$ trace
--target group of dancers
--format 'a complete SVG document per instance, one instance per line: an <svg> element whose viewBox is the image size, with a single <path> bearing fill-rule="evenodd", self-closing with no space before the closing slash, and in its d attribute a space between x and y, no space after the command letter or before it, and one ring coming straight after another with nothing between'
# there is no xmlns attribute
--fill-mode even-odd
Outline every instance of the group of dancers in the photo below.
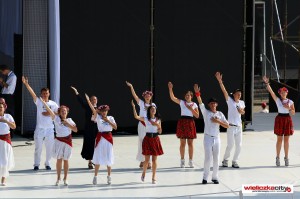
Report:
<svg viewBox="0 0 300 199"><path fill-rule="evenodd" d="M219 184L218 172L219 168L220 144L220 126L227 128L227 147L222 162L222 167L229 167L230 153L235 145L235 150L232 160L232 168L239 168L238 161L242 144L242 124L241 115L245 114L245 102L241 100L242 92L239 88L229 94L224 86L222 74L218 71L215 75L228 106L228 115L227 120L222 112L217 110L218 102L213 96L207 103L208 109L206 109L201 97L200 87L195 83L193 92L188 90L184 96L184 100L175 97L172 82L168 83L169 94L172 101L179 105L181 110L181 116L177 124L176 136L180 141L180 167L185 167L185 150L187 142L189 159L188 166L194 168L193 155L193 140L197 137L194 119L199 117L199 107L204 119L204 137L203 142L205 154L204 161L203 184L207 184L211 164L213 160L213 171L211 181L215 184ZM55 185L61 184L61 176L62 166L64 171L63 184L68 186L68 180L69 160L72 153L72 132L78 132L75 122L68 117L69 109L66 105L59 106L53 101L49 99L50 93L48 88L42 88L38 98L28 82L28 78L23 76L22 81L32 97L37 107L37 120L34 135L35 148L34 157L34 170L39 170L41 158L42 146L44 141L46 148L45 169L51 170L50 161L51 157L57 159L56 165L57 177ZM114 117L108 115L109 105L98 105L97 97L85 95L85 99L80 96L76 88L71 87L76 95L78 100L86 112L86 119L83 144L81 156L88 161L88 169L94 169L93 185L97 185L97 177L100 165L107 166L107 184L111 184L111 168L114 163L113 141L112 130L118 129ZM140 163L142 170L141 181L145 182L146 170L152 168L152 183L156 184L157 156L164 154L159 136L162 132L161 119L156 106L152 101L153 92L145 91L140 99L137 95L131 83L126 82L139 108L139 115L137 113L134 101L130 102L133 109L133 117L139 121L138 128L138 152L136 158ZM277 136L276 151L276 165L280 167L280 153L283 140L284 140L285 166L289 166L288 152L289 148L289 138L294 132L291 116L295 114L295 109L293 101L287 98L288 89L283 87L278 90L279 98L272 90L268 78L264 76L263 80L267 89L276 103L278 110L278 114L275 119L274 132ZM12 116L5 112L7 108L5 101L2 97L0 103L0 167L1 185L5 186L9 172L14 166L14 158L11 144L10 129L15 129L16 125ZM197 99L198 105L192 101L194 93ZM56 133L54 137L54 128Z"/></svg>

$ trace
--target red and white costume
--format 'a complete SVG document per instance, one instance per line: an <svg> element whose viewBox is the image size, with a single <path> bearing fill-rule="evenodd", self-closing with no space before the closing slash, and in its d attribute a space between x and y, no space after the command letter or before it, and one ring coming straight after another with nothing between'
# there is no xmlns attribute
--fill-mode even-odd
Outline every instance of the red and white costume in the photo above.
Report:
<svg viewBox="0 0 300 199"><path fill-rule="evenodd" d="M15 165L13 152L11 144L10 132L10 128L7 123L0 122L0 177L7 177L9 176L9 172ZM9 114L4 114L4 116L0 116L1 117L5 117L3 118L10 122L14 122L14 121L13 117Z"/></svg>
<svg viewBox="0 0 300 199"><path fill-rule="evenodd" d="M158 135L158 130L157 126L154 125L153 126L151 122L152 122L160 123L161 121L156 119L156 118L150 120L152 121L150 122L148 119L149 118L144 118L145 123L146 127L146 135L143 140L142 147L142 154L145 155L152 155L156 156L161 155L163 154L163 150L161 144L160 139Z"/></svg>
<svg viewBox="0 0 300 199"><path fill-rule="evenodd" d="M97 123L98 131L96 138L95 144L95 148L93 157L92 162L95 164L99 165L110 166L114 164L114 163L113 140L111 131L113 130L111 125L103 120L101 115L97 114L97 116L94 121ZM111 116L107 116L107 118L110 122L115 123L115 119Z"/></svg>
<svg viewBox="0 0 300 199"><path fill-rule="evenodd" d="M281 136L286 136L293 135L294 131L293 122L291 117L289 114L289 110L282 105L287 104L290 106L294 104L294 103L292 100L288 99L282 100L279 98L277 98L276 103L278 110L278 114L275 119L274 130L274 134Z"/></svg>

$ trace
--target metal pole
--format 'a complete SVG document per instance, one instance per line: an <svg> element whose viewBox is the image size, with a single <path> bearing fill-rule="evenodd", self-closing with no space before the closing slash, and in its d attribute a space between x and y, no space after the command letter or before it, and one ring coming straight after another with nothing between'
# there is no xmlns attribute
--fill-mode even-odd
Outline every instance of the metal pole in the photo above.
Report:
<svg viewBox="0 0 300 199"><path fill-rule="evenodd" d="M243 95L241 96L245 96L245 80L246 76L245 74L246 72L245 73L246 67L246 45L247 47L246 39L247 23L246 17L247 15L246 10L247 12L247 0L244 0L244 14L243 31Z"/></svg>
<svg viewBox="0 0 300 199"><path fill-rule="evenodd" d="M287 0L285 0L285 11L284 26L284 45L283 43L284 47L284 83L286 83L286 75L287 59L286 47L285 43L287 39L287 27L286 29L287 25Z"/></svg>
<svg viewBox="0 0 300 199"><path fill-rule="evenodd" d="M277 78L278 82L280 82L279 77L278 70L277 66L276 59L274 51L272 38L270 37L271 48L273 56L275 68L276 70Z"/></svg>
<svg viewBox="0 0 300 199"><path fill-rule="evenodd" d="M154 77L154 0L150 0L150 89L153 93L155 92ZM153 98L156 96L154 94ZM151 99L153 100L155 99Z"/></svg>
<svg viewBox="0 0 300 199"><path fill-rule="evenodd" d="M275 4L276 11L278 20L279 26L280 31L282 40L284 40L282 30L280 19L278 11L278 8L276 0L274 0Z"/></svg>

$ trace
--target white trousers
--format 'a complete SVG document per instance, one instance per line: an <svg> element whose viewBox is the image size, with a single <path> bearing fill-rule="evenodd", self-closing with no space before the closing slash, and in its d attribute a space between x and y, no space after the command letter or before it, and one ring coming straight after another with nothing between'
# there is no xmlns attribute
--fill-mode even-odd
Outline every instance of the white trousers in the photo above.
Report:
<svg viewBox="0 0 300 199"><path fill-rule="evenodd" d="M230 154L235 143L235 150L234 155L232 161L236 161L240 158L239 157L241 151L242 141L242 127L240 126L241 127L230 126L227 130L227 145L226 150L224 156L224 160L228 160L230 156Z"/></svg>
<svg viewBox="0 0 300 199"><path fill-rule="evenodd" d="M219 162L220 146L221 144L220 137L212 137L208 135L204 135L204 142L203 140L204 146L205 155L204 166L204 170L203 179L207 181L209 173L210 169L211 161L213 158L213 167L212 180L218 180Z"/></svg>
<svg viewBox="0 0 300 199"><path fill-rule="evenodd" d="M139 162L143 162L145 161L145 157L142 153L142 146L143 140L146 134L146 128L140 121L138 124L138 151L136 156L136 160L141 161Z"/></svg>
<svg viewBox="0 0 300 199"><path fill-rule="evenodd" d="M54 142L54 129L52 128L37 128L34 132L35 151L34 156L34 166L39 166L41 161L41 155L43 146L43 142L45 142L46 151L46 155L45 166L50 166L50 162L52 154Z"/></svg>

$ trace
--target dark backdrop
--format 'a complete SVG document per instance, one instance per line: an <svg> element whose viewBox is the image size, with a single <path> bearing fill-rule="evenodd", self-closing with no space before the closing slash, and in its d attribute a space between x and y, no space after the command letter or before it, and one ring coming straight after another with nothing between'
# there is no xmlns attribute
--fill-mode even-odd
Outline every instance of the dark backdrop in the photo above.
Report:
<svg viewBox="0 0 300 199"><path fill-rule="evenodd" d="M111 108L110 115L114 115L120 131L129 129L123 127L131 127L135 130L137 122L133 119L130 101L132 99L129 88L125 84L126 79L134 85L136 91L139 96L149 86L150 68L149 44L150 33L149 29L150 17L150 1L133 0L129 1L121 0L100 1L96 0L65 0L60 2L61 16L61 104L67 104L71 109L70 115L82 130L84 120L83 112L70 88L71 85L75 86L81 94L85 93L97 95L101 104L109 104ZM221 71L224 75L224 83L228 91L238 88L242 88L242 39L243 1L237 0L228 1L218 0L205 1L193 0L186 1L182 0L164 0L155 2L155 101L161 113L163 120L167 125L164 131L174 131L176 122L180 115L180 107L170 100L167 85L168 80L174 83L174 92L177 97L183 99L185 91L193 89L193 83L199 83L203 99L206 103L209 97L214 96L220 100L219 108L227 116L227 107L223 96L214 75L216 71ZM200 119L197 124L202 124Z"/></svg>

